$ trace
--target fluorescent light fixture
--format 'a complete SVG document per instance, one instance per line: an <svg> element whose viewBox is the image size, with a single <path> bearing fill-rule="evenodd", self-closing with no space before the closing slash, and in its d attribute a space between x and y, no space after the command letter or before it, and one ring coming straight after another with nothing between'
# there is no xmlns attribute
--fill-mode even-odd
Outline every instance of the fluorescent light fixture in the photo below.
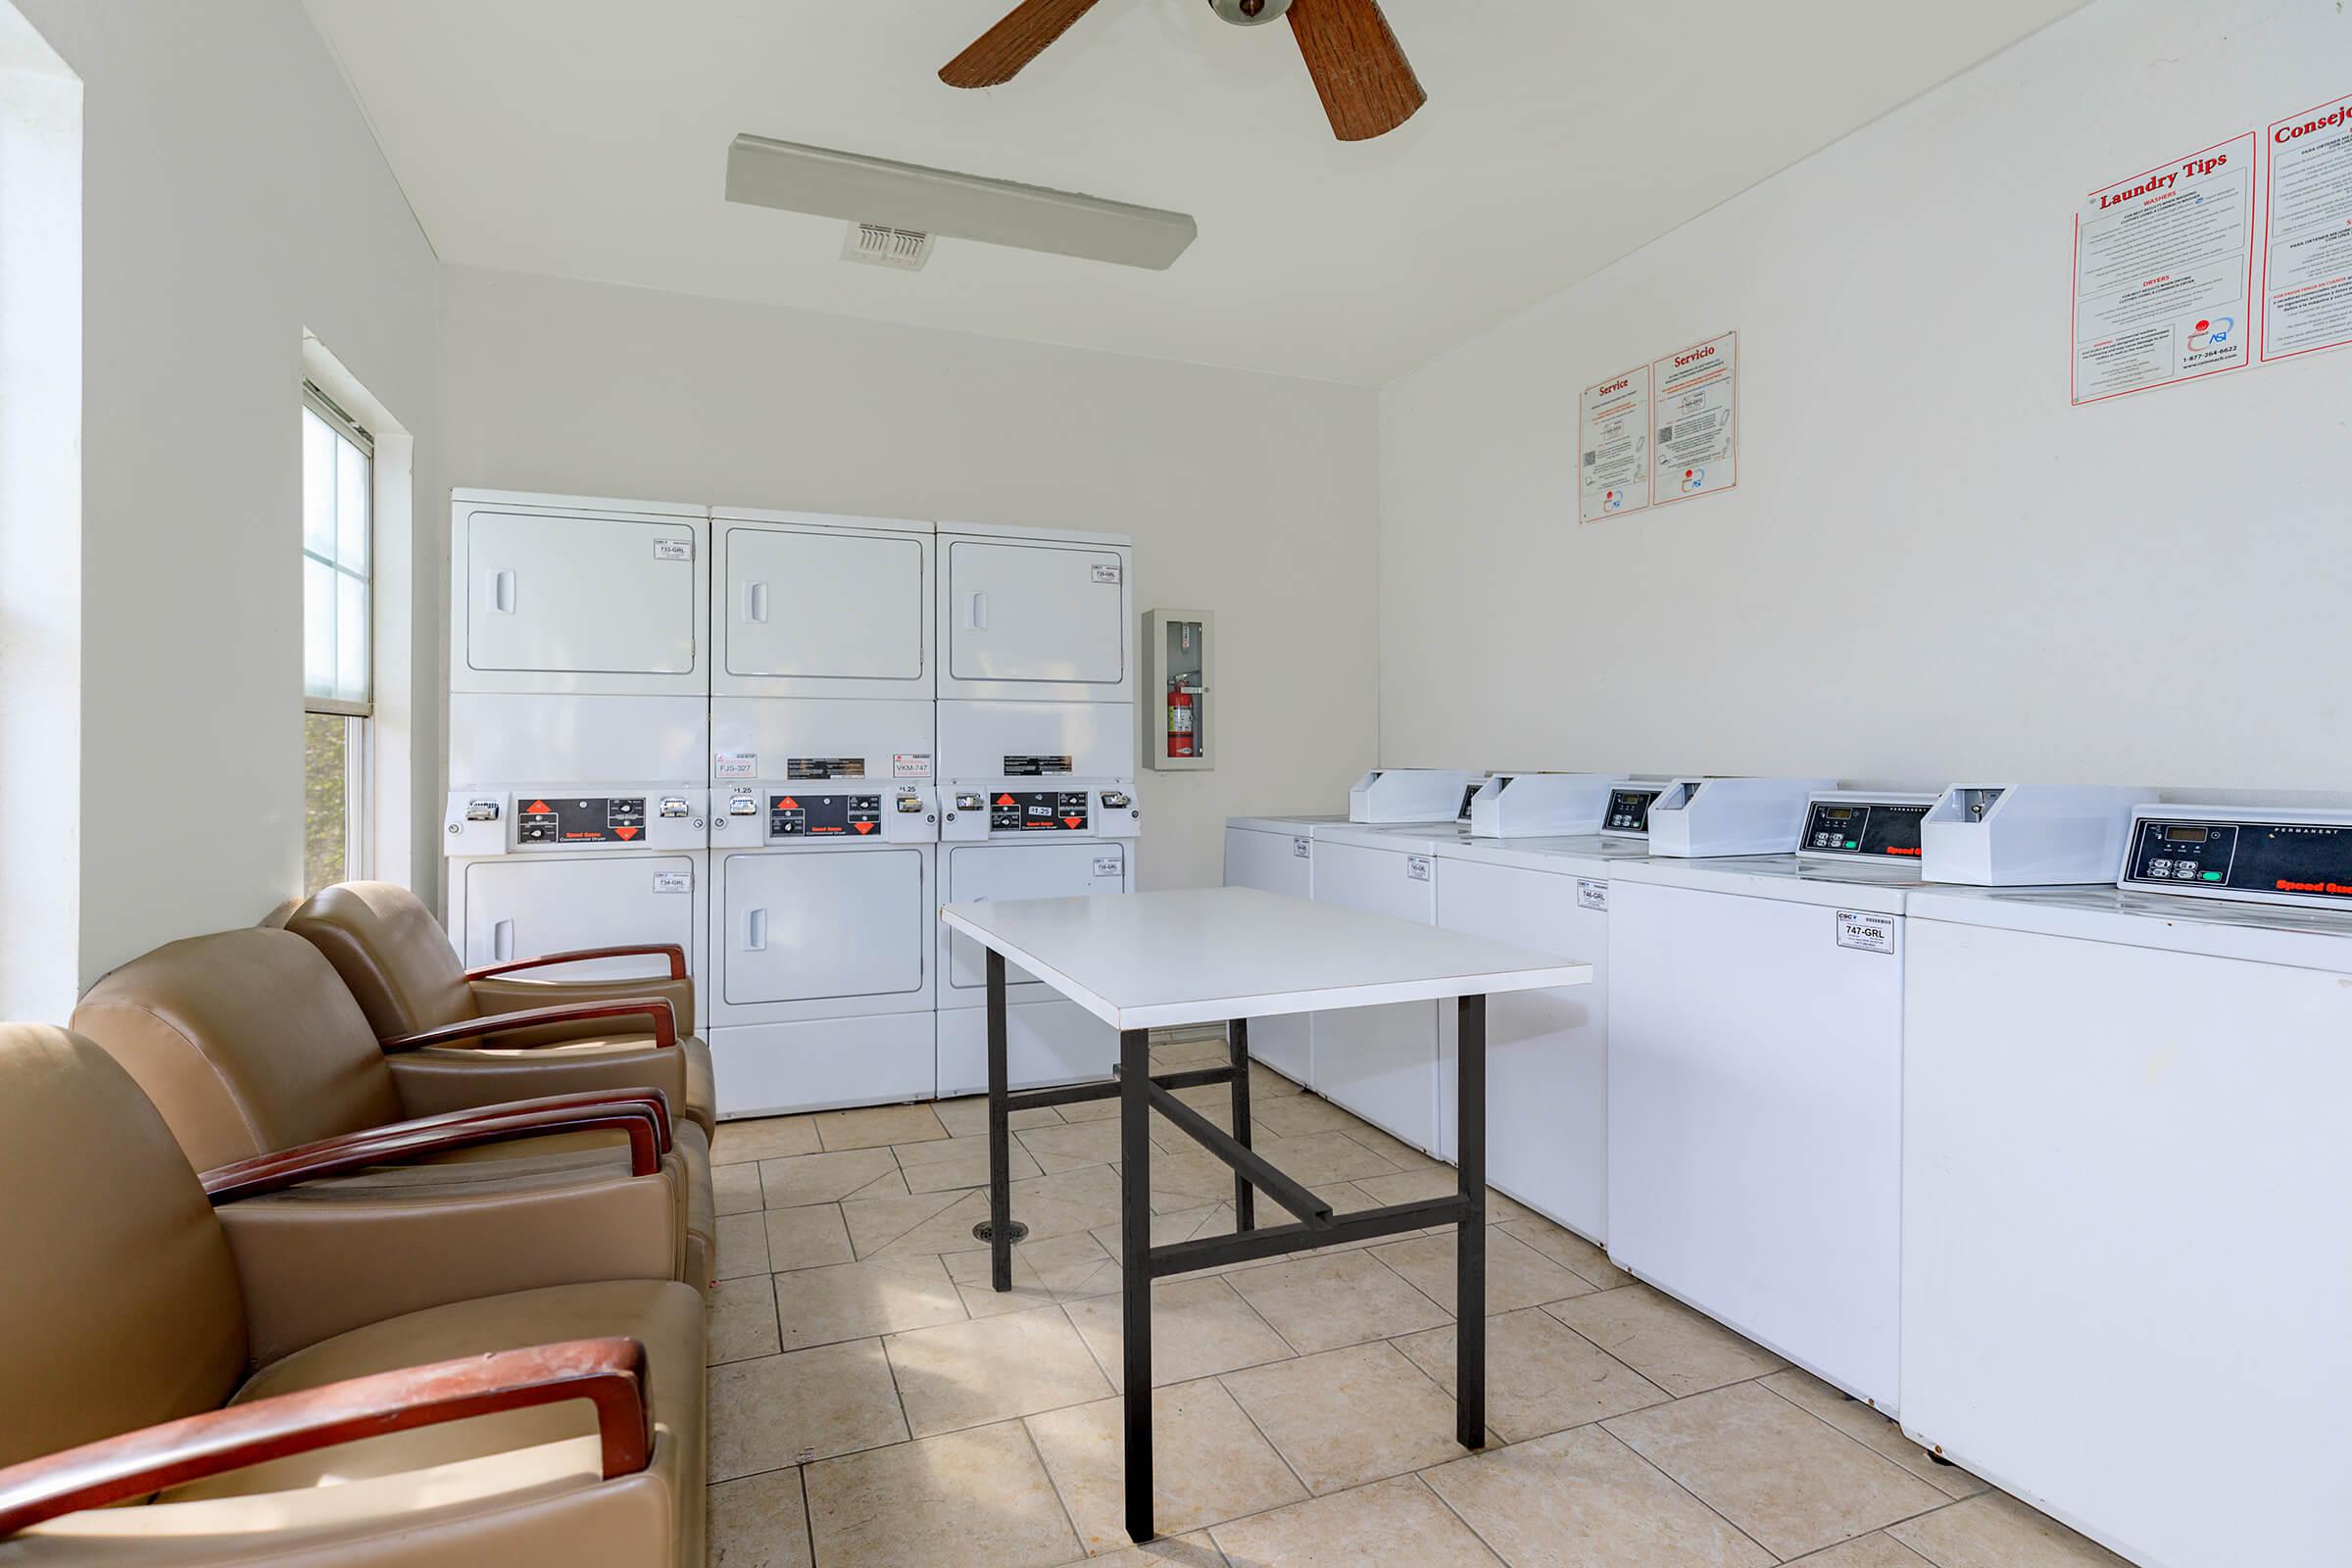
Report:
<svg viewBox="0 0 2352 1568"><path fill-rule="evenodd" d="M1154 270L1167 269L1196 239L1199 227L1191 216L1108 200L742 134L729 145L725 196L734 202Z"/></svg>

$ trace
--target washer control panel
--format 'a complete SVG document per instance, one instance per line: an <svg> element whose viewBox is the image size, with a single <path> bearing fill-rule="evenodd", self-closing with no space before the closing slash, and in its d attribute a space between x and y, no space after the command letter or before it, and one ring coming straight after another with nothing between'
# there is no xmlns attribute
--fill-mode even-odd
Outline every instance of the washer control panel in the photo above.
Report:
<svg viewBox="0 0 2352 1568"><path fill-rule="evenodd" d="M1848 859L1920 858L1922 855L1922 822L1936 800L1931 796L1870 799L1856 796L1815 797L1809 804L1798 855Z"/></svg>
<svg viewBox="0 0 2352 1568"><path fill-rule="evenodd" d="M2171 812L2159 808L2136 815L2119 886L2129 889L2328 907L2352 906L2352 814L2291 813L2233 815Z"/></svg>
<svg viewBox="0 0 2352 1568"><path fill-rule="evenodd" d="M1649 808L1664 790L1664 785L1652 787L1628 787L1612 790L1600 829L1605 834L1624 836L1647 836Z"/></svg>

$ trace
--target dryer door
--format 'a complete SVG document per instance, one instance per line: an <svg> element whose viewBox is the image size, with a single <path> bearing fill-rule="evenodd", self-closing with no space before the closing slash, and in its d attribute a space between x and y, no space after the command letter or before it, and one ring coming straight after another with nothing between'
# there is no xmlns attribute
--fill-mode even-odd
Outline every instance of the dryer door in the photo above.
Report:
<svg viewBox="0 0 2352 1568"><path fill-rule="evenodd" d="M723 1000L731 1005L873 998L921 992L930 926L922 849L790 850L727 855L721 861L720 927Z"/></svg>
<svg viewBox="0 0 2352 1568"><path fill-rule="evenodd" d="M468 967L550 953L617 945L670 943L695 956L695 858L688 855L553 858L519 855L462 865L466 885L464 955ZM530 970L527 978L551 980L638 978L667 974L663 959L631 957Z"/></svg>
<svg viewBox="0 0 2352 1568"><path fill-rule="evenodd" d="M861 533L841 529L723 525L718 544L722 560L720 690L770 696L925 698L930 696L930 539L909 533Z"/></svg>
<svg viewBox="0 0 2352 1568"><path fill-rule="evenodd" d="M465 657L468 671L605 676L692 676L697 667L695 600L700 571L693 528L687 522L603 516L553 516L477 511L467 515L457 553L467 636Z"/></svg>
<svg viewBox="0 0 2352 1568"><path fill-rule="evenodd" d="M946 542L948 590L941 609L948 654L940 695L1023 697L1121 702L1131 696L1125 552L1115 547L956 538Z"/></svg>

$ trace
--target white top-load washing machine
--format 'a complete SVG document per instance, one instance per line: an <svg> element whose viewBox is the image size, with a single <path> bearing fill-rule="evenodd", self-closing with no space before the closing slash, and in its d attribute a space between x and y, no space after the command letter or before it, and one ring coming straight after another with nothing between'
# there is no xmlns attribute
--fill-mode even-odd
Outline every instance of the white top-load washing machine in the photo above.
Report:
<svg viewBox="0 0 2352 1568"><path fill-rule="evenodd" d="M702 996L722 1116L757 1115L929 1098L936 1092L935 976L939 808L934 786L933 524L922 521L719 509L712 516L715 662L711 702L710 979Z"/></svg>
<svg viewBox="0 0 2352 1568"><path fill-rule="evenodd" d="M450 781L442 843L447 860L446 915L453 943L468 965L587 947L666 942L684 948L697 982L703 977L708 744L708 514L701 509L569 497L455 490L452 511ZM666 974L661 959L624 958L543 971L551 979Z"/></svg>
<svg viewBox="0 0 2352 1568"><path fill-rule="evenodd" d="M2352 811L2143 805L2128 831L2118 887L2060 891L1936 888L1912 900L1906 1007L1902 1424L1912 1437L2147 1568L2344 1561L2339 1428L2352 1393L2352 1241L2344 1219L2352 1163L2343 1108L2352 1102Z"/></svg>
<svg viewBox="0 0 2352 1568"><path fill-rule="evenodd" d="M1602 782L1590 791L1581 834L1507 838L1474 835L1436 848L1436 923L1441 927L1576 956L1594 965L1590 985L1494 997L1488 1003L1488 1173L1493 1186L1595 1243L1605 1240L1607 1176L1606 1041L1609 1004L1608 934L1610 888L1616 870L1646 856L1646 847L1630 826L1607 838L1597 830L1612 816L1639 818L1646 809L1648 786ZM1441 1012L1438 1125L1440 1157L1455 1158L1455 1020Z"/></svg>
<svg viewBox="0 0 2352 1568"><path fill-rule="evenodd" d="M1614 1262L1882 1409L1895 1409L1898 1391L1903 951L1904 902L1920 884L1920 828L1936 795L1814 791L1787 836L1795 854L1723 858L1654 857L1624 865L1609 890L1608 1250Z"/></svg>
<svg viewBox="0 0 2352 1568"><path fill-rule="evenodd" d="M942 808L941 902L1122 894L1133 889L1141 813L1135 791L1134 609L1130 547L1123 537L942 523L938 532L940 663L937 770ZM1007 971L1007 1068L1014 1087L1105 1077L1117 1055L1116 1033L1013 965ZM988 1082L984 953L941 924L937 1077L942 1097L982 1092Z"/></svg>
<svg viewBox="0 0 2352 1568"><path fill-rule="evenodd" d="M1311 900L1313 889L1313 833L1317 827L1346 820L1333 814L1281 817L1229 817L1226 825L1222 883ZM1311 1086L1311 1019L1306 1013L1249 1020L1249 1042L1251 1057L1302 1086Z"/></svg>

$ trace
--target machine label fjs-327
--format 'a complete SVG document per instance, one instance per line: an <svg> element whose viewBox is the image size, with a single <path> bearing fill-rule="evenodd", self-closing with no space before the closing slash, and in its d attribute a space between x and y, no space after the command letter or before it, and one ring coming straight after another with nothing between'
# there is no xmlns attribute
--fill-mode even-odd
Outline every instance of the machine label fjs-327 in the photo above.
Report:
<svg viewBox="0 0 2352 1568"><path fill-rule="evenodd" d="M516 804L517 840L523 844L633 843L645 837L646 797L573 799L569 798L534 797Z"/></svg>
<svg viewBox="0 0 2352 1568"><path fill-rule="evenodd" d="M991 833L1027 832L1083 831L1089 826L1091 801L1087 791L1004 791L991 798Z"/></svg>
<svg viewBox="0 0 2352 1568"><path fill-rule="evenodd" d="M841 795L786 794L769 798L769 835L771 839L820 836L870 837L880 833L881 802L880 795Z"/></svg>

